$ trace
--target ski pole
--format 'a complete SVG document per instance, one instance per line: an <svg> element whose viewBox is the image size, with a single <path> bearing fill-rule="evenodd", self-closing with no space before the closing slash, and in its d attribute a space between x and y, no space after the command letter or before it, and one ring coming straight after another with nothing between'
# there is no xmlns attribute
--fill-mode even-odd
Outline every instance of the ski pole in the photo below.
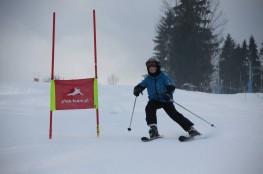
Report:
<svg viewBox="0 0 263 174"><path fill-rule="evenodd" d="M180 104L174 101L174 103L181 107L190 113L197 117L201 120L205 122L211 126L211 127L215 127L216 126L205 119L198 115L194 113Z"/></svg>
<svg viewBox="0 0 263 174"><path fill-rule="evenodd" d="M133 118L135 106L137 97L136 95L134 102L132 113L129 126L128 129L128 131L131 131L131 126Z"/></svg>

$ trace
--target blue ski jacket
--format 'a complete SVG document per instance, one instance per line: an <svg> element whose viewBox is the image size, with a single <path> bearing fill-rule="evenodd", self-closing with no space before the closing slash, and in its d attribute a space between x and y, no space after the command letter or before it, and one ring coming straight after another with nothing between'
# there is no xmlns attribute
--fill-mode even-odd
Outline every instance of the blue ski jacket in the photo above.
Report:
<svg viewBox="0 0 263 174"><path fill-rule="evenodd" d="M162 102L171 102L173 99L173 95L174 90L170 91L168 90L168 86L174 86L175 88L175 82L165 73L161 71L159 75L155 76L149 75L147 75L143 81L138 84L144 88L147 88L148 96L149 100L152 100ZM168 94L170 95L167 95Z"/></svg>

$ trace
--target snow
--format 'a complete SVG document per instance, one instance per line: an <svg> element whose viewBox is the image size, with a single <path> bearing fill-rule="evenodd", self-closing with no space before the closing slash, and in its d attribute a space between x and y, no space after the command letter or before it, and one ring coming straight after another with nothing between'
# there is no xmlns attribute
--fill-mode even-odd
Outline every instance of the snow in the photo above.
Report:
<svg viewBox="0 0 263 174"><path fill-rule="evenodd" d="M165 138L147 143L140 142L140 137L147 135L148 129L145 123L144 108L147 102L147 95L140 96L137 101L131 133L127 131L130 119L134 98L132 94L132 86L112 86L100 85L99 91L100 117L101 136L96 138L96 120L94 110L55 111L54 115L53 140L48 140L49 114L49 84L43 83L2 83L0 85L0 174L69 174L73 173L80 174L158 174L162 173L169 174L191 174L195 173L206 174L220 174L224 173L239 174L261 174L263 169L263 125L263 94L249 94L219 95L176 90L174 97L177 102L215 124L216 128L211 127L189 113L177 106L178 110L195 123L195 127L204 134L195 141L180 143L177 136L187 134L161 110L158 111L158 123L159 131Z"/></svg>

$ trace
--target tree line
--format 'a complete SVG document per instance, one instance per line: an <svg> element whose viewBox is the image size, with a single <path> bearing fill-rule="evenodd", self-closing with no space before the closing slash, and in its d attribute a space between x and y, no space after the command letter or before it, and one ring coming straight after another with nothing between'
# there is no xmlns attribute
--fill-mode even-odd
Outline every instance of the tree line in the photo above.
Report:
<svg viewBox="0 0 263 174"><path fill-rule="evenodd" d="M233 39L230 34L228 34L224 43L219 59L219 64L218 68L219 74L219 82L218 86L221 93L226 93L249 92L263 92L263 78L262 63L260 57L263 57L263 42L262 47L259 51L255 40L253 36L250 37L248 45L245 39L241 45L236 43Z"/></svg>
<svg viewBox="0 0 263 174"><path fill-rule="evenodd" d="M257 92L261 90L262 76L262 66L259 60L263 53L263 44L260 53L257 49L257 45L252 35L247 46L246 40L241 46L234 41L229 33L225 40L221 33L223 23L220 19L219 3L217 1L203 0L176 0L175 3L167 4L156 30L156 35L153 41L155 42L154 54L161 62L164 68L175 80L178 88L183 88L187 84L192 86L196 90L210 92L227 93L244 92Z"/></svg>

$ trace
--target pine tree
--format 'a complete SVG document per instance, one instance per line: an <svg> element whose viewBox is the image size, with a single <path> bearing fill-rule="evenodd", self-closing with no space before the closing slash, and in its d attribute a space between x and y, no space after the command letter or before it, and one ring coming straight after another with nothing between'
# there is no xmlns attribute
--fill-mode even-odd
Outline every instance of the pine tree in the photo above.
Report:
<svg viewBox="0 0 263 174"><path fill-rule="evenodd" d="M243 60L243 54L242 49L239 44L238 44L236 48L235 47L234 58L233 70L232 72L233 78L233 82L234 82L233 86L235 90L235 92L240 92L244 91L242 89L243 84L242 80L243 72L242 74Z"/></svg>
<svg viewBox="0 0 263 174"><path fill-rule="evenodd" d="M261 43L260 55L259 56L261 64L261 68L260 75L261 73L260 78L261 82L260 83L260 92L263 92L263 43Z"/></svg>
<svg viewBox="0 0 263 174"><path fill-rule="evenodd" d="M241 75L241 80L242 82L241 87L243 92L247 92L247 88L249 76L249 69L248 54L248 47L246 41L247 40L244 40L242 46L242 55L241 53L242 59Z"/></svg>
<svg viewBox="0 0 263 174"><path fill-rule="evenodd" d="M167 10L166 10L165 14L166 15L161 18L159 26L157 28L157 35L153 41L157 44L156 45L154 48L154 53L156 56L161 62L166 71L169 71L169 67L168 63L170 59L169 51L171 46L171 37L173 25L173 12L169 9Z"/></svg>
<svg viewBox="0 0 263 174"><path fill-rule="evenodd" d="M220 75L222 88L222 92L225 93L232 93L234 92L233 85L234 84L233 79L232 71L233 69L235 49L236 45L230 34L228 34L223 46L222 51L220 57L219 65L220 67Z"/></svg>
<svg viewBox="0 0 263 174"><path fill-rule="evenodd" d="M260 59L262 64L260 65L263 65L263 41L261 44L260 55Z"/></svg>
<svg viewBox="0 0 263 174"><path fill-rule="evenodd" d="M169 9L165 17L161 21L158 27L157 35L154 41L156 45L155 48L155 54L165 65L166 70L174 77L179 87L185 83L190 83L199 87L205 88L209 88L210 76L212 72L212 68L211 60L218 46L215 34L214 36L212 26L213 14L209 0L180 0L179 4Z"/></svg>
<svg viewBox="0 0 263 174"><path fill-rule="evenodd" d="M260 55L263 55L263 41L261 44Z"/></svg>
<svg viewBox="0 0 263 174"><path fill-rule="evenodd" d="M257 92L260 91L260 80L261 70L260 72L261 64L259 58L257 47L255 40L253 36L251 36L250 39L249 43L249 47L248 56L249 64L251 67L251 72L252 72L251 76L253 92Z"/></svg>

